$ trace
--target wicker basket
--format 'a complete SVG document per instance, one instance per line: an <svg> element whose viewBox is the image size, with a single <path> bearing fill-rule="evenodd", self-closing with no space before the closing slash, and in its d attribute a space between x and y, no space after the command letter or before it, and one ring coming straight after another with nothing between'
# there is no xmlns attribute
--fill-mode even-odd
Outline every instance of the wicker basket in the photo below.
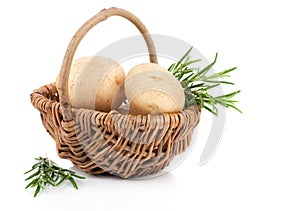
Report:
<svg viewBox="0 0 300 211"><path fill-rule="evenodd" d="M124 178L139 177L157 173L169 165L175 156L180 154L186 150L189 146L191 141L194 128L199 123L201 110L198 106L193 105L181 112L168 114L148 115L125 115L113 110L108 113L85 109L76 109L71 106L68 94L68 80L72 60L78 45L87 32L94 26L112 16L120 16L127 19L135 25L143 35L149 51L150 62L157 63L156 53L153 42L146 28L137 17L125 10L117 8L111 8L103 10L86 22L76 33L73 37L66 51L60 74L60 83L57 88L54 83L43 86L32 93L30 97L33 105L40 113L43 125L55 141L58 155L62 158L69 159L72 163L85 172L93 174L101 174L106 172Z"/></svg>

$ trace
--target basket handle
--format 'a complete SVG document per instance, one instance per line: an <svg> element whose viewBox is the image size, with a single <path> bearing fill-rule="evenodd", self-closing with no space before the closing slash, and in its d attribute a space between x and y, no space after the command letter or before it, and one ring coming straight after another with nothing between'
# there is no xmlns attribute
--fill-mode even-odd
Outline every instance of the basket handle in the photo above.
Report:
<svg viewBox="0 0 300 211"><path fill-rule="evenodd" d="M90 29L92 29L94 26L112 16L120 16L128 20L136 26L143 36L147 46L149 54L150 62L154 63L158 63L157 58L156 52L153 41L147 29L144 25L136 16L129 12L125 10L118 8L113 7L108 9L104 9L84 23L75 34L70 42L65 54L62 65L60 73L60 78L59 83L57 88L59 93L62 112L64 122L65 121L72 121L72 113L70 99L68 95L68 80L72 61L77 48L80 42Z"/></svg>

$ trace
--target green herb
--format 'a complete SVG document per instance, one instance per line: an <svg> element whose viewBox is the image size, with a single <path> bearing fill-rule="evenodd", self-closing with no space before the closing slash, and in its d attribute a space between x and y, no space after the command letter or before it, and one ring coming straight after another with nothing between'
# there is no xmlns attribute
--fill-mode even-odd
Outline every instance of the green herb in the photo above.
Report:
<svg viewBox="0 0 300 211"><path fill-rule="evenodd" d="M181 83L184 89L186 96L186 107L193 103L197 103L201 107L206 109L215 115L218 115L218 110L216 106L218 104L223 106L227 108L232 108L242 113L241 110L236 107L235 103L239 102L233 99L240 91L240 90L227 94L219 96L213 96L208 92L214 88L221 85L221 84L234 85L234 83L222 79L230 76L229 73L237 69L236 67L224 70L224 71L209 75L207 75L208 73L216 63L218 55L217 52L213 62L208 65L203 69L191 67L189 66L201 61L201 59L191 60L190 53L193 47L191 47L178 62L172 64L168 69Z"/></svg>
<svg viewBox="0 0 300 211"><path fill-rule="evenodd" d="M66 180L68 180L75 189L79 189L74 179L75 178L81 179L85 179L85 177L77 175L76 172L65 169L60 167L54 162L46 158L39 157L34 159L38 161L38 162L34 164L30 170L24 173L25 174L29 174L27 173L34 172L30 176L25 179L25 181L31 180L29 184L26 187L26 189L30 187L31 188L35 188L34 196L35 198L42 189L46 189L47 186L51 186L55 187L60 185L60 184Z"/></svg>

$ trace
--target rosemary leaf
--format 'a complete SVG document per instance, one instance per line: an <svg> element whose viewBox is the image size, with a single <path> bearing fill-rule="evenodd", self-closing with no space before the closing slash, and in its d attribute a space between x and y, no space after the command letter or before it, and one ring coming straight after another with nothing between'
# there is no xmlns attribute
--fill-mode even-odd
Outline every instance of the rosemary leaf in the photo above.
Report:
<svg viewBox="0 0 300 211"><path fill-rule="evenodd" d="M37 162L39 163L34 164L30 170L25 172L24 174L28 174L29 173L33 171L31 170L37 169L37 171L25 179L25 181L31 180L24 189L30 188L28 187L32 188L36 187L34 194L34 198L35 197L39 194L42 189L46 189L49 185L54 187L58 186L67 179L69 180L72 186L76 189L78 189L78 187L74 179L75 178L81 179L85 179L85 177L79 175L75 172L70 170L59 167L56 163L52 161L47 158L37 157L39 158L34 158L39 161Z"/></svg>
<svg viewBox="0 0 300 211"><path fill-rule="evenodd" d="M34 177L38 175L39 173L40 172L35 172L35 173L25 179L25 181L29 180Z"/></svg>
<svg viewBox="0 0 300 211"><path fill-rule="evenodd" d="M38 178L37 178L33 180L24 188L26 189L30 187L34 187L32 186L34 185L38 182Z"/></svg>
<svg viewBox="0 0 300 211"><path fill-rule="evenodd" d="M168 69L181 83L183 88L186 95L186 101L185 105L186 107L194 103L195 103L199 106L204 108L209 111L215 115L218 115L217 104L218 104L227 108L232 108L240 112L242 111L236 107L237 100L230 99L234 97L240 92L240 90L227 94L220 96L212 96L208 91L222 84L233 85L235 83L225 80L219 80L226 77L230 77L229 73L237 69L236 67L230 68L223 71L219 72L209 75L207 75L214 65L217 63L218 53L216 53L213 62L208 65L202 69L193 67L189 67L189 65L198 63L202 60L198 59L192 60L190 54L192 46L183 56L178 62L171 64Z"/></svg>
<svg viewBox="0 0 300 211"><path fill-rule="evenodd" d="M72 177L68 177L68 179L75 189L78 189L78 187L76 183Z"/></svg>
<svg viewBox="0 0 300 211"><path fill-rule="evenodd" d="M38 185L35 191L34 196L35 197L36 197L40 191L41 187L39 186Z"/></svg>

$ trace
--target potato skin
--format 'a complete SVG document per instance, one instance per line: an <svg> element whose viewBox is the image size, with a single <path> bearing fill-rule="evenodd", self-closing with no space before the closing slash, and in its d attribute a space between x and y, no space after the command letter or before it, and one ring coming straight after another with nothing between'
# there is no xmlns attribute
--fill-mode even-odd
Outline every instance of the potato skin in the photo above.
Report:
<svg viewBox="0 0 300 211"><path fill-rule="evenodd" d="M148 70L132 74L126 77L125 82L125 94L129 102L130 106L130 113L135 114L167 113L179 112L183 109L185 101L185 96L182 87L180 83L171 73L167 71Z"/></svg>
<svg viewBox="0 0 300 211"><path fill-rule="evenodd" d="M95 110L108 112L110 110L118 108L125 99L125 95L123 85L125 79L125 75L124 71L119 67L121 66L116 66L105 75L102 80L99 84L99 86L97 90L95 102Z"/></svg>
<svg viewBox="0 0 300 211"><path fill-rule="evenodd" d="M127 77L129 77L135 74L141 73L147 71L167 71L166 69L155 63L143 63L138 65L137 65L132 68L131 69L127 74Z"/></svg>
<svg viewBox="0 0 300 211"><path fill-rule="evenodd" d="M71 103L73 107L78 108L83 108L96 110L106 112L110 111L114 107L118 107L125 98L124 90L122 94L117 92L122 91L121 86L124 82L125 78L125 73L121 66L116 62L110 59L98 56L91 56L87 57L82 57L72 62L68 83L68 90ZM60 81L58 77L57 82Z"/></svg>
<svg viewBox="0 0 300 211"><path fill-rule="evenodd" d="M178 105L175 99L168 94L160 90L148 89L135 96L130 103L130 114L138 115L139 114L145 115L150 114L171 113L177 112L181 111L181 109Z"/></svg>

